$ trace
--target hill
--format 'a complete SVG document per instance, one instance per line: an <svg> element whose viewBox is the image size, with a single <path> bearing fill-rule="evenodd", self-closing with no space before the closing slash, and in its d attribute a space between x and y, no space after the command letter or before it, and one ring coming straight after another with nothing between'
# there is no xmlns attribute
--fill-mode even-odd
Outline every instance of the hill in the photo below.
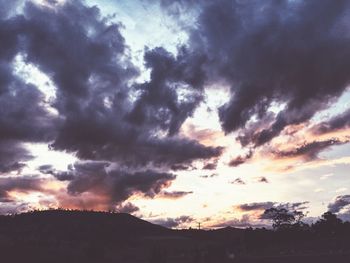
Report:
<svg viewBox="0 0 350 263"><path fill-rule="evenodd" d="M0 262L114 262L131 256L135 247L141 257L147 257L147 249L139 249L142 245L143 240L152 237L163 237L174 236L174 231L148 222L127 214L121 213L112 213L79 211L49 210L47 211L39 211L10 216L0 216Z"/></svg>
<svg viewBox="0 0 350 263"><path fill-rule="evenodd" d="M172 230L159 226L125 213L113 213L101 212L79 211L51 210L39 211L10 216L0 216L0 234L13 235L25 233L39 237L46 237L52 239L86 240L100 238L103 240L115 241L150 235L166 235L171 234Z"/></svg>
<svg viewBox="0 0 350 263"><path fill-rule="evenodd" d="M0 216L0 262L67 263L73 262L84 263L209 263L242 262L248 263L259 262L328 262L333 261L339 263L350 262L350 224L339 222L330 226L325 222L311 226L295 226L274 231L265 229L239 229L230 227L214 230L174 230L159 226L127 214L115 213L80 211L48 210L9 216Z"/></svg>
<svg viewBox="0 0 350 263"><path fill-rule="evenodd" d="M120 213L56 210L38 211L8 216L0 216L0 245L1 259L7 262L100 262L152 262L154 255L166 253L176 260L181 255L187 257L196 250L211 246L215 246L220 240L224 240L222 233L218 231L190 230L173 230L151 223L128 214Z"/></svg>

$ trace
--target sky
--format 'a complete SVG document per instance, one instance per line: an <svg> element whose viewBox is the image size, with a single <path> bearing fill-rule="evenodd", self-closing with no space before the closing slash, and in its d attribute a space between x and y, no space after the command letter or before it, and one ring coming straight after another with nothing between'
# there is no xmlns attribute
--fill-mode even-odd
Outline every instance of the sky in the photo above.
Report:
<svg viewBox="0 0 350 263"><path fill-rule="evenodd" d="M197 1L141 0L120 1L106 0L0 0L0 214L9 214L41 209L60 208L126 212L158 224L173 228L196 227L199 222L204 228L264 226L270 222L262 217L264 210L272 207L303 211L307 222L313 222L324 212L331 211L344 220L350 220L350 25L350 3L345 0L288 0L278 1L201 0Z"/></svg>

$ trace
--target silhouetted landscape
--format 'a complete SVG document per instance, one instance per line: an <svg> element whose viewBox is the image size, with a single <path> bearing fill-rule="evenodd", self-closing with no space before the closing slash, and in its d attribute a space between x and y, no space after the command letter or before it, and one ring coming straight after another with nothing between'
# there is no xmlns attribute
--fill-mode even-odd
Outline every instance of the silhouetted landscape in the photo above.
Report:
<svg viewBox="0 0 350 263"><path fill-rule="evenodd" d="M333 214L329 212L325 213L320 220L310 226L300 222L292 224L282 220L278 226L274 225L274 230L269 230L264 228L256 229L249 228L241 229L228 227L214 230L199 230L195 229L179 230L174 230L153 224L124 213L115 213L84 211L47 210L0 217L0 245L2 262L131 262L159 263L172 262L187 263L216 262L349 262L350 256L350 223L341 221Z"/></svg>

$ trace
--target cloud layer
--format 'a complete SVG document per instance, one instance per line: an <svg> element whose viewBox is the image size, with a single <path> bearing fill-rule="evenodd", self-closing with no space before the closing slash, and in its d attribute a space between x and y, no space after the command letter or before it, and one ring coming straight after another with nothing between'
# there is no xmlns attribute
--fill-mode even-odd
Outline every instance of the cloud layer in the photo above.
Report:
<svg viewBox="0 0 350 263"><path fill-rule="evenodd" d="M220 108L220 118L224 132L240 131L243 144L250 144L256 147L267 143L280 134L285 127L309 121L317 112L330 106L344 91L349 83L349 76L350 38L348 34L349 5L347 1L306 1L281 1L277 4L273 1L239 1L223 0L217 1L204 0L195 2L191 1L162 1L164 7L170 12L184 8L197 8L199 13L195 26L189 29L190 39L189 45L193 51L193 55L206 54L205 67L207 80L226 82L231 88L231 100ZM244 127L253 120L261 125L252 132ZM269 109L276 104L285 105L276 115Z"/></svg>
<svg viewBox="0 0 350 263"><path fill-rule="evenodd" d="M103 17L98 6L88 7L84 1L70 0L56 6L52 0L41 6L29 0L0 1L0 87L0 203L8 202L5 211L12 211L17 203L21 210L26 203L8 199L16 192L50 192L56 199L58 205L77 208L84 197L88 208L95 206L123 211L138 212L138 207L128 202L134 197L173 199L181 198L193 193L190 189L167 190L177 177L175 171L196 169L213 170L212 178L223 165L233 168L266 156L274 160L295 159L310 162L318 159L321 152L330 147L348 143L350 138L336 133L349 129L350 109L317 123L317 113L327 109L347 90L350 80L350 67L349 2L345 0L303 1L243 1L221 0L178 1L158 0L164 11L176 17L179 24L188 35L188 42L176 48L178 52L172 53L163 47L145 48L143 54L144 69L134 64L130 50L123 36L123 25L118 22L118 17ZM245 153L228 153L236 157L224 163L220 158L225 148L190 132L185 136L182 127L195 113L197 108L206 103L206 89L223 89L229 87L228 99L216 109L224 134L233 133ZM79 161L62 171L49 164L37 168L34 178L21 172L33 157L28 146L34 143L45 143L54 151L64 151L75 155ZM34 67L52 82L53 95L49 99L47 88L31 82L25 75L19 73L19 57L24 65ZM188 223L185 218L170 218L168 225ZM59 192L46 189L51 179L61 188ZM238 177L231 183L245 187L246 180ZM261 176L255 182L268 183L267 177ZM329 208L335 211L336 202Z"/></svg>
<svg viewBox="0 0 350 263"><path fill-rule="evenodd" d="M53 176L58 180L68 182L67 193L76 196L85 192L97 192L108 196L112 203L120 203L136 193L141 193L148 197L153 197L167 187L176 176L167 172L172 167L190 165L194 160L209 159L219 156L223 147L207 147L194 140L178 135L181 125L193 112L202 99L202 78L201 61L188 60L185 48L176 57L162 48L146 51L144 59L147 67L150 71L150 80L142 83L135 81L141 72L131 61L128 49L120 30L122 26L102 16L98 7L88 7L81 1L75 0L59 5L48 4L39 5L29 1L21 1L1 4L6 9L1 9L0 32L1 45L0 52L0 174L18 170L32 157L23 143L49 143L52 150L74 152L82 161L64 172L55 171L48 166L39 168L39 172ZM18 66L15 62L19 55L23 59L23 63L36 67L43 74L49 77L55 89L55 96L48 101L42 88L30 83L16 72ZM167 197L186 195L182 192L164 193ZM107 171L104 169L111 164L121 167ZM23 6L23 10L17 13L19 6Z"/></svg>

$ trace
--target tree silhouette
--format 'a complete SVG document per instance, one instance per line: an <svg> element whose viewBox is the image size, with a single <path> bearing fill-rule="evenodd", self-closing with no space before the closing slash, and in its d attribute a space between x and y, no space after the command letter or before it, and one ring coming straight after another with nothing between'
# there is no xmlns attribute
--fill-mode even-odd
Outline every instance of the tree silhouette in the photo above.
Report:
<svg viewBox="0 0 350 263"><path fill-rule="evenodd" d="M334 235L340 232L343 224L341 219L339 219L336 215L329 211L327 212L326 212L322 215L320 220L316 222L314 226L315 230L321 234L322 235Z"/></svg>
<svg viewBox="0 0 350 263"><path fill-rule="evenodd" d="M277 209L279 208L270 208L266 210L265 210L262 216L262 218L267 219L269 219L273 221L273 228L277 230L280 229L285 228L289 228L294 225L295 225L299 226L303 217L305 216L303 212L299 211L288 211L287 209L283 208Z"/></svg>
<svg viewBox="0 0 350 263"><path fill-rule="evenodd" d="M336 215L329 211L322 214L320 221L322 223L333 226L336 226L342 223L342 220L337 217Z"/></svg>

